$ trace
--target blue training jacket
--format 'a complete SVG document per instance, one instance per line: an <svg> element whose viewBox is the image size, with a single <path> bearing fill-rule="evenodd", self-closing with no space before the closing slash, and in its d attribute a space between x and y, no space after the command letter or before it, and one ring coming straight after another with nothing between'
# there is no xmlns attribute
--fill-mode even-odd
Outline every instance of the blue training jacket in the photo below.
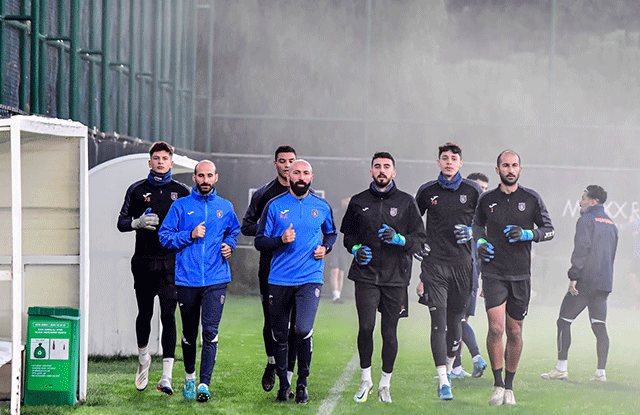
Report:
<svg viewBox="0 0 640 415"><path fill-rule="evenodd" d="M273 255L269 277L269 284L285 286L297 286L309 283L323 283L323 276L324 260L315 260L313 252L319 244L325 246L328 253L335 242L337 235L333 220L331 208L327 201L312 193L300 199L287 192L270 200L266 206L259 222L254 246L261 251L273 251ZM281 236L291 223L296 234L295 240L287 245L282 242Z"/></svg>
<svg viewBox="0 0 640 415"><path fill-rule="evenodd" d="M221 244L225 243L235 250L240 227L238 219L230 202L218 196L216 190L208 195L200 195L194 187L190 196L176 200L172 205L159 230L159 240L163 246L176 250L175 286L201 287L231 282L231 275L228 261L221 256ZM204 221L206 229L205 238L191 239L191 231Z"/></svg>

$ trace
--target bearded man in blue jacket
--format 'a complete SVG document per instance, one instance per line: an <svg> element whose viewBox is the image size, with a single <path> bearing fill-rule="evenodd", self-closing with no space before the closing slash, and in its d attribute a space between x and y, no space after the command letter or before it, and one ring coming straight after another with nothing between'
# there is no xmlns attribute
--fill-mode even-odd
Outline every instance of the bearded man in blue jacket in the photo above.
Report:
<svg viewBox="0 0 640 415"><path fill-rule="evenodd" d="M324 256L331 250L337 235L330 205L323 199L308 190L313 179L312 167L307 161L300 159L292 164L289 171L289 192L275 197L268 202L259 221L255 244L257 250L273 252L269 277L269 311L273 336L275 341L274 352L280 387L277 396L277 401L288 401L292 392L287 375L287 363L289 320L294 303L296 310L295 320L291 325L291 330L295 330L295 343L298 359L298 376L296 384L295 402L301 404L306 404L309 399L307 387L311 357L313 326L319 302L323 280Z"/></svg>
<svg viewBox="0 0 640 415"><path fill-rule="evenodd" d="M208 160L202 160L195 166L193 177L196 187L189 196L178 200L171 207L159 231L160 242L166 247L176 250L175 281L183 328L182 345L186 375L183 393L185 399L195 399L205 403L211 396L208 387L216 360L218 340L218 329L224 305L227 285L231 278L230 269L228 260L236 246L240 225L231 203L217 195L215 187L218 177L215 164ZM200 370L200 382L196 391L195 383L196 343L201 312L203 343Z"/></svg>

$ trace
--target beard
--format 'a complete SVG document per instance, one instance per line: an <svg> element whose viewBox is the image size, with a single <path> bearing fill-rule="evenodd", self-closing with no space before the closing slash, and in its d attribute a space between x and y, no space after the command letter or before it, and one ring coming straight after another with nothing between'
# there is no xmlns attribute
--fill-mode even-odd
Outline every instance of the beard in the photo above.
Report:
<svg viewBox="0 0 640 415"><path fill-rule="evenodd" d="M519 175L513 175L505 176L501 174L500 173L500 178L502 183L508 186L509 186L513 185L517 183L519 179Z"/></svg>
<svg viewBox="0 0 640 415"><path fill-rule="evenodd" d="M390 183L392 179L387 177L383 175L380 175L376 177L375 176L374 181L375 185L380 189L387 187Z"/></svg>
<svg viewBox="0 0 640 415"><path fill-rule="evenodd" d="M300 180L296 182L289 180L290 188L295 195L298 196L302 196L307 192L309 188L311 183L307 183L302 180Z"/></svg>
<svg viewBox="0 0 640 415"><path fill-rule="evenodd" d="M198 184L196 185L198 193L199 193L202 195L206 195L210 193L215 189L214 185L207 184L201 183L203 184Z"/></svg>

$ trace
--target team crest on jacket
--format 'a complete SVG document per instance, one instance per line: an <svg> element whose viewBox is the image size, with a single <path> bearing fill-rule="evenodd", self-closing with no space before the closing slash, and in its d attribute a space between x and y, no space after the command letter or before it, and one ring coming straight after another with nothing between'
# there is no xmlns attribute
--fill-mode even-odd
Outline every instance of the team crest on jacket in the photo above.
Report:
<svg viewBox="0 0 640 415"><path fill-rule="evenodd" d="M463 195L465 194L461 195L460 196L460 203L465 204L467 201L467 195Z"/></svg>
<svg viewBox="0 0 640 415"><path fill-rule="evenodd" d="M397 215L397 208L393 207L394 208L390 208L390 214L393 218L394 217Z"/></svg>
<svg viewBox="0 0 640 415"><path fill-rule="evenodd" d="M525 211L526 207L526 203L524 202L520 202L518 205L519 212L520 211Z"/></svg>
<svg viewBox="0 0 640 415"><path fill-rule="evenodd" d="M432 205L437 205L437 201L438 197L437 195L435 196L434 196L430 198Z"/></svg>
<svg viewBox="0 0 640 415"><path fill-rule="evenodd" d="M221 210L217 210L217 216L218 218L222 218L223 216L223 211Z"/></svg>
<svg viewBox="0 0 640 415"><path fill-rule="evenodd" d="M313 217L316 218L318 215L318 210L316 209L312 209L312 213L311 211Z"/></svg>
<svg viewBox="0 0 640 415"><path fill-rule="evenodd" d="M171 195L170 193L171 200L177 200L178 196L177 192L171 192Z"/></svg>

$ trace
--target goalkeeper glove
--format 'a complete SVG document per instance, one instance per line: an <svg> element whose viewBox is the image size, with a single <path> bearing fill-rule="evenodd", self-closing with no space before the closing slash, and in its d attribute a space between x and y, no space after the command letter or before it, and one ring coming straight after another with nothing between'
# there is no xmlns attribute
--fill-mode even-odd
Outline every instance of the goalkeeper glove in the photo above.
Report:
<svg viewBox="0 0 640 415"><path fill-rule="evenodd" d="M147 208L145 212L138 218L133 220L131 224L133 229L137 229L156 230L156 226L159 225L159 218L157 214L151 213L151 208Z"/></svg>
<svg viewBox="0 0 640 415"><path fill-rule="evenodd" d="M352 253L355 257L356 261L359 265L366 265L371 261L372 257L372 253L370 248L366 246L358 245L354 245L352 248Z"/></svg>
<svg viewBox="0 0 640 415"><path fill-rule="evenodd" d="M479 239L477 242L477 251L478 255L483 261L488 262L494 258L494 248L492 244L488 242L484 239Z"/></svg>
<svg viewBox="0 0 640 415"><path fill-rule="evenodd" d="M401 246L405 245L406 241L405 237L398 233L392 228L385 224L384 223L378 233L380 238L380 239L387 243Z"/></svg>
<svg viewBox="0 0 640 415"><path fill-rule="evenodd" d="M472 239L473 235L472 227L461 224L457 224L454 228L454 233L457 239L457 244L464 244Z"/></svg>
<svg viewBox="0 0 640 415"><path fill-rule="evenodd" d="M416 260L421 261L428 256L431 250L430 246L428 244L424 243L422 248L421 251L414 253L413 256Z"/></svg>
<svg viewBox="0 0 640 415"><path fill-rule="evenodd" d="M510 243L521 241L528 241L533 239L533 230L527 230L523 229L519 226L515 225L507 225L504 231L505 235L509 240Z"/></svg>

